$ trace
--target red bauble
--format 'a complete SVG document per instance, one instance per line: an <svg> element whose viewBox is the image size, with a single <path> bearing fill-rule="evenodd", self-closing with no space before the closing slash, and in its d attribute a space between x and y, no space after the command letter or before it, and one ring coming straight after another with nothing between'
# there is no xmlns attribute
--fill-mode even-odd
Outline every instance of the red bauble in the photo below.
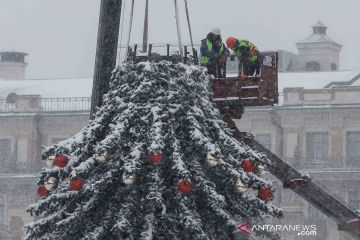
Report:
<svg viewBox="0 0 360 240"><path fill-rule="evenodd" d="M83 186L83 182L81 178L77 177L75 178L70 180L70 189L73 191L80 191L78 190L82 189Z"/></svg>
<svg viewBox="0 0 360 240"><path fill-rule="evenodd" d="M266 188L262 187L264 188L260 188L258 192L258 198L259 198L264 201L268 201L272 199L273 198L273 194L271 190L272 189Z"/></svg>
<svg viewBox="0 0 360 240"><path fill-rule="evenodd" d="M49 195L49 191L46 189L44 185L40 185L38 188L37 192L40 198L41 197L47 197Z"/></svg>
<svg viewBox="0 0 360 240"><path fill-rule="evenodd" d="M183 193L190 193L192 190L192 185L191 181L187 180L180 180L178 183L178 190Z"/></svg>
<svg viewBox="0 0 360 240"><path fill-rule="evenodd" d="M68 164L69 159L67 155L63 154L59 154L55 156L54 166L55 164L55 166L63 168L64 167Z"/></svg>
<svg viewBox="0 0 360 240"><path fill-rule="evenodd" d="M163 159L163 154L160 150L160 152L158 152L154 154L149 154L148 156L148 160L152 162L154 164L159 164Z"/></svg>
<svg viewBox="0 0 360 240"><path fill-rule="evenodd" d="M252 172L254 170L255 166L253 162L249 159L245 159L247 160L243 160L241 163L241 166L245 172Z"/></svg>

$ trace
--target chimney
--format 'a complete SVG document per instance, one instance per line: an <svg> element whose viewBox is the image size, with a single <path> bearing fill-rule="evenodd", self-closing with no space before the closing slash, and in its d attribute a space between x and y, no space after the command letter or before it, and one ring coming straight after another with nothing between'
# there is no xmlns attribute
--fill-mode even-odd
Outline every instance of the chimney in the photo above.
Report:
<svg viewBox="0 0 360 240"><path fill-rule="evenodd" d="M22 52L8 51L6 52L0 52L0 79L6 79L21 80L25 79L25 69L27 65L26 61L25 63L25 57L29 54Z"/></svg>

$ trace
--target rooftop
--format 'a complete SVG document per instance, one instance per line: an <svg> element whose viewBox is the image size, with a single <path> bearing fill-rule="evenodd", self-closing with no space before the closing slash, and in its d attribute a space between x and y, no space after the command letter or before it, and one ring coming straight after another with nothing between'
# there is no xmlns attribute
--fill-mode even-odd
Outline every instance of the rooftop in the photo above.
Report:
<svg viewBox="0 0 360 240"><path fill-rule="evenodd" d="M312 26L313 30L313 34L301 41L296 44L309 43L331 43L341 46L341 45L337 43L326 34L326 31L327 27L320 21L319 21Z"/></svg>
<svg viewBox="0 0 360 240"><path fill-rule="evenodd" d="M21 96L32 95L38 95L41 99L41 108L45 111L82 111L87 110L90 106L90 99L92 91L93 78L71 78L69 79L39 79L17 80L0 80L0 100L2 99L4 107L5 100L11 92ZM341 88L352 86L360 86L360 69L355 70L324 72L293 72L279 73L278 78L279 84L280 102L281 106L283 102L283 94L284 88L324 89ZM13 108L8 108L9 111Z"/></svg>
<svg viewBox="0 0 360 240"><path fill-rule="evenodd" d="M312 34L312 35L299 42L298 43L298 44L305 43L333 43L339 45L341 45L337 43L332 39L328 36L323 34Z"/></svg>
<svg viewBox="0 0 360 240"><path fill-rule="evenodd" d="M318 89L335 87L340 86L359 86L360 84L359 80L360 76L360 69L355 70L342 71L320 72L293 72L279 73L279 92L282 92L284 88L289 88L302 87L305 89Z"/></svg>
<svg viewBox="0 0 360 240"><path fill-rule="evenodd" d="M15 93L18 95L40 95L44 98L62 98L85 97L90 97L92 89L92 78L69 78L67 79L38 79L16 80L6 80L0 79L0 98L5 98L11 93Z"/></svg>
<svg viewBox="0 0 360 240"><path fill-rule="evenodd" d="M311 26L314 28L328 28L319 20L318 22Z"/></svg>

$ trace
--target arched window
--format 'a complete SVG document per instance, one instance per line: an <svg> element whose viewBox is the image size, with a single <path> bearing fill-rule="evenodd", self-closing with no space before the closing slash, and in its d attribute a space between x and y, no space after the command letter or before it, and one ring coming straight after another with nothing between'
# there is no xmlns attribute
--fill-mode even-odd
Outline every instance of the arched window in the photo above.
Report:
<svg viewBox="0 0 360 240"><path fill-rule="evenodd" d="M331 69L332 71L336 71L337 69L337 65L335 63L331 63Z"/></svg>
<svg viewBox="0 0 360 240"><path fill-rule="evenodd" d="M306 71L320 71L320 64L318 62L314 61L306 63Z"/></svg>
<svg viewBox="0 0 360 240"><path fill-rule="evenodd" d="M5 198L0 192L0 225L4 225L5 223Z"/></svg>

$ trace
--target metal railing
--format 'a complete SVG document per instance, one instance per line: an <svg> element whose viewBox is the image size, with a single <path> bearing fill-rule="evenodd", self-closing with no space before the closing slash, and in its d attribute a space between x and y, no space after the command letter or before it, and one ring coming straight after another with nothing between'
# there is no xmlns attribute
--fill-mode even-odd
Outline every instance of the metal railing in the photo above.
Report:
<svg viewBox="0 0 360 240"><path fill-rule="evenodd" d="M349 162L349 161L345 159L341 159L329 158L323 161L310 161L309 159L303 158L296 159L294 158L286 158L286 162L294 166L298 169L338 169L343 169L360 170L360 161L356 162Z"/></svg>
<svg viewBox="0 0 360 240"><path fill-rule="evenodd" d="M15 104L11 104L6 102L6 99L0 98L0 112L13 112L15 108Z"/></svg>
<svg viewBox="0 0 360 240"><path fill-rule="evenodd" d="M45 98L41 99L41 111L46 112L65 112L72 111L70 112L77 111L90 111L91 103L91 98L89 97L82 97L80 98Z"/></svg>
<svg viewBox="0 0 360 240"><path fill-rule="evenodd" d="M75 98L41 98L40 103L34 106L30 104L29 107L20 106L20 104L16 103L10 103L5 100L7 99L0 98L0 113L26 112L80 112L84 111L85 112L90 111L91 103L91 97L77 97Z"/></svg>

